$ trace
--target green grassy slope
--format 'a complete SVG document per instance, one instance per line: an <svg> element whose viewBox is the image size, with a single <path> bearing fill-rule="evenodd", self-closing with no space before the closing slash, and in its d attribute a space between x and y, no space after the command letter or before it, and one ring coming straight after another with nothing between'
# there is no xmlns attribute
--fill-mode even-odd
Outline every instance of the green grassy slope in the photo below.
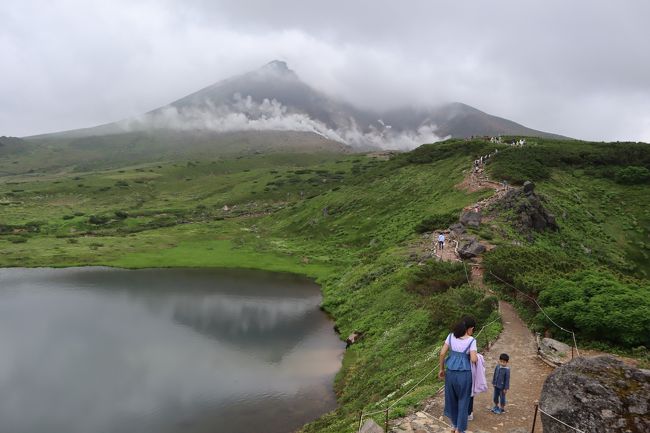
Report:
<svg viewBox="0 0 650 433"><path fill-rule="evenodd" d="M427 285L441 287L438 280L462 271L418 266L413 246L420 241L417 229L423 220L444 221L464 207L490 194L486 192L470 194L455 189L473 159L494 149L494 145L480 141L453 140L424 146L386 162L360 155L306 154L276 154L140 164L103 170L35 176L24 175L0 177L0 266L60 266L101 264L126 267L181 266L247 267L295 272L313 276L323 285L324 309L332 315L343 338L355 331L364 333L362 341L347 350L335 386L341 407L306 427L306 431L352 432L359 410L381 408L387 395L406 389L435 366L435 350L452 321L465 312L477 315L481 324L492 320L495 300L464 284L435 291L420 290ZM629 303L632 289L648 294L647 265L649 203L644 199L650 189L641 172L631 186L622 170L633 164L645 164L648 147L621 147L538 139L527 150L502 148L489 167L495 179L505 178L514 183L529 178L537 182L561 228L559 232L534 234L532 239L514 231L504 214L474 232L499 246L485 261L497 274L555 307L558 320L568 317L553 287L560 287L576 308L592 311L618 312L599 300L609 289ZM396 417L440 385L431 378L395 407L389 416ZM608 335L603 343L635 348L640 342L617 340L620 336ZM586 316L581 338L600 340ZM563 152L568 154L546 162L538 159ZM630 151L638 152L633 163L624 158ZM499 330L496 323L485 334L486 339ZM547 327L541 319L532 317L534 326ZM595 281L600 281L597 292L586 290ZM635 302L641 314L648 301ZM636 322L645 327L642 316Z"/></svg>
<svg viewBox="0 0 650 433"><path fill-rule="evenodd" d="M211 159L219 157L228 157L233 158L239 155L280 152L303 153L350 153L349 147L314 133L294 131L248 131L221 133L206 131L153 130L95 135L82 135L78 136L73 133L62 133L37 136L21 139L0 137L0 176L20 174L40 174L62 172L80 172L120 167L128 164L172 161L186 159Z"/></svg>

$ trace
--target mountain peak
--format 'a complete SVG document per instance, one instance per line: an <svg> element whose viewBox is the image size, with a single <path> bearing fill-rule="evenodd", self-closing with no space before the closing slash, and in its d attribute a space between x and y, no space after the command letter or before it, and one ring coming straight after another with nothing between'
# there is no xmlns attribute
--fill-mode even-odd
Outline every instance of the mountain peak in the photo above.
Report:
<svg viewBox="0 0 650 433"><path fill-rule="evenodd" d="M282 77L286 77L297 78L297 74L292 70L290 69L285 61L278 60L274 60L259 68L256 72L259 74L266 76Z"/></svg>
<svg viewBox="0 0 650 433"><path fill-rule="evenodd" d="M280 72L290 72L290 68L289 70L287 63L285 61L277 60L273 60L265 65L260 69L265 70L272 70Z"/></svg>

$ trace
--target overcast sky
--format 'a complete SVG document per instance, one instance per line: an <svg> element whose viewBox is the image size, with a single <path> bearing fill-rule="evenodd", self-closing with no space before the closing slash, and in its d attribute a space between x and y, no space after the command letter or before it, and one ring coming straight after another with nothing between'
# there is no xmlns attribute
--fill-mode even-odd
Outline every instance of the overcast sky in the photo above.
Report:
<svg viewBox="0 0 650 433"><path fill-rule="evenodd" d="M257 68L274 59L285 60L305 82L320 90L361 106L381 108L459 101L537 129L583 139L650 141L650 1L644 0L523 0L413 1L351 0L342 1L266 0L3 0L0 4L0 135L22 136L95 125L115 121L156 108L224 78Z"/></svg>

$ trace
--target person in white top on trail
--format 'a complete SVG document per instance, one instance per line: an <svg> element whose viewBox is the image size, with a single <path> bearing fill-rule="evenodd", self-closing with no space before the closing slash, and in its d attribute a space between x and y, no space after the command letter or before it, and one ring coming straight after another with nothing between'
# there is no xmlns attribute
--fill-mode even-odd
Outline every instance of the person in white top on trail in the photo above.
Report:
<svg viewBox="0 0 650 433"><path fill-rule="evenodd" d="M444 249L445 237L444 233L440 233L438 237L438 247L441 251L442 250Z"/></svg>

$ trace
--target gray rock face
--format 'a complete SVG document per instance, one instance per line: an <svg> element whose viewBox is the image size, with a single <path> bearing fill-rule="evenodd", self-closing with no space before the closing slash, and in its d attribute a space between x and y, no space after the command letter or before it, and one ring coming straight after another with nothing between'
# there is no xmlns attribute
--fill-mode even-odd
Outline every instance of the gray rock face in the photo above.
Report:
<svg viewBox="0 0 650 433"><path fill-rule="evenodd" d="M540 400L540 408L545 412L569 425L586 432L595 433L650 433L650 370L644 370L631 367L609 355L591 358L578 358L558 368L549 376L544 384ZM564 433L572 430L541 413L544 433Z"/></svg>
<svg viewBox="0 0 650 433"><path fill-rule="evenodd" d="M538 339L538 353L544 360L556 366L564 364L571 360L571 347L566 344L550 338L544 338L540 340Z"/></svg>
<svg viewBox="0 0 650 433"><path fill-rule="evenodd" d="M466 231L464 226L460 223L457 223L450 226L449 229L454 236L458 237L461 235Z"/></svg>
<svg viewBox="0 0 650 433"><path fill-rule="evenodd" d="M462 241L458 249L458 253L462 259L467 259L472 258L477 256L484 252L486 248L475 239L473 238Z"/></svg>
<svg viewBox="0 0 650 433"><path fill-rule="evenodd" d="M459 220L462 225L467 226L475 227L479 227L481 222L482 216L481 212L469 211L462 213Z"/></svg>
<svg viewBox="0 0 650 433"><path fill-rule="evenodd" d="M374 420L370 419L364 423L359 432L360 433L384 433L384 429L377 424Z"/></svg>
<svg viewBox="0 0 650 433"><path fill-rule="evenodd" d="M533 182L529 181L525 181L523 185L523 192L527 194L533 193L535 188L535 184Z"/></svg>
<svg viewBox="0 0 650 433"><path fill-rule="evenodd" d="M534 185L530 182L526 182L523 189L513 190L509 191L495 206L500 209L506 211L513 211L514 215L512 222L519 231L523 233L528 233L534 230L540 232L546 230L559 230L555 216L547 211L543 204L545 199L534 192Z"/></svg>

